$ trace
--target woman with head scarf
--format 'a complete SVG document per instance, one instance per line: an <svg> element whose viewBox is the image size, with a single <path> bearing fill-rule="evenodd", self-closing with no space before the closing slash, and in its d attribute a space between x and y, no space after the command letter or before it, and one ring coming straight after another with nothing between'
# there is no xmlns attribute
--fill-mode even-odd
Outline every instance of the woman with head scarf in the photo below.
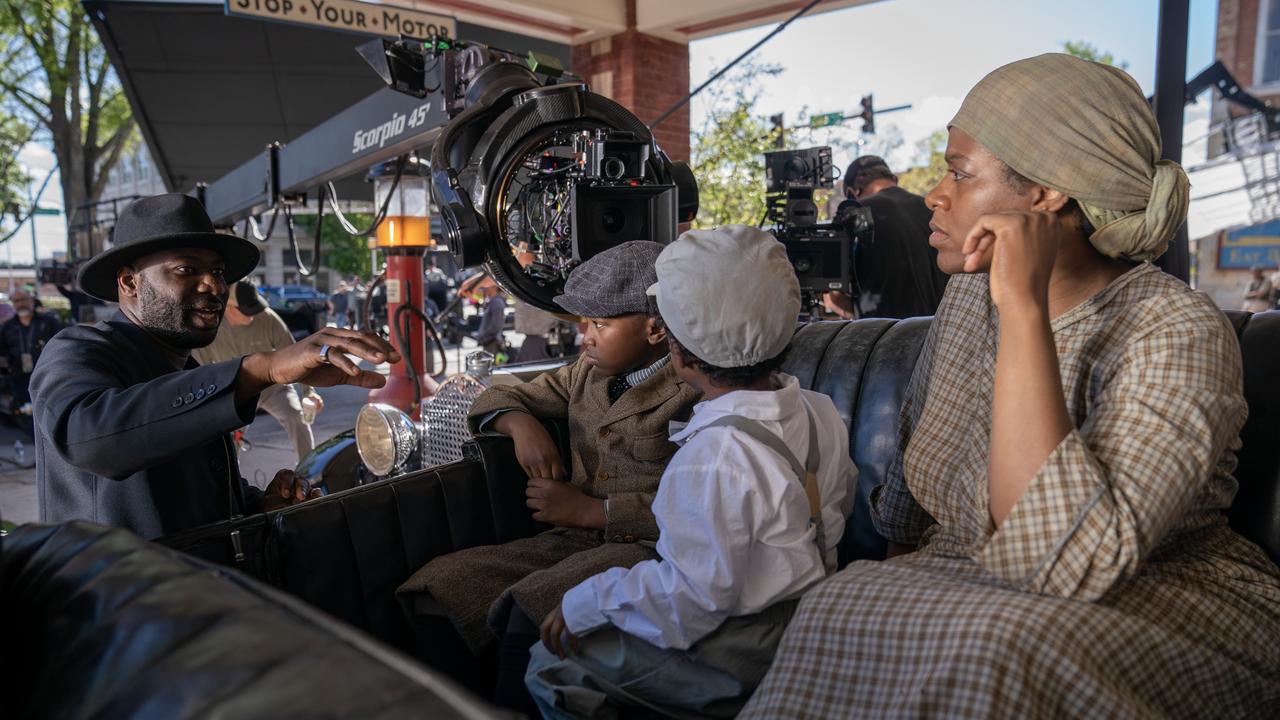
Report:
<svg viewBox="0 0 1280 720"><path fill-rule="evenodd" d="M855 562L804 598L770 672L742 717L1041 717L1045 716L1188 717L1268 715L1280 706L1280 572L1263 551L1228 528L1225 515L1238 487L1232 473L1246 411L1239 346L1231 325L1210 300L1152 265L1186 216L1189 181L1179 165L1160 158L1158 126L1136 82L1116 68L1055 54L1015 62L991 73L972 90L949 127L948 174L926 198L933 212L931 241L951 279L915 370L903 410L898 457L872 496L873 516L886 539L916 550L882 562Z"/></svg>

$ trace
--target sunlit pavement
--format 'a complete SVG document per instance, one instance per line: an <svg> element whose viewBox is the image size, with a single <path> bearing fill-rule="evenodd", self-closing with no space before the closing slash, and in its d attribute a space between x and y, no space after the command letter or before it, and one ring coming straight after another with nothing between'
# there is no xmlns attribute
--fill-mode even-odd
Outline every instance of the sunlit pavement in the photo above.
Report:
<svg viewBox="0 0 1280 720"><path fill-rule="evenodd" d="M33 441L19 430L7 425L0 425L0 520L17 525L39 520ZM245 434L253 449L239 453L241 475L256 486L264 487L279 469L295 467L298 461L294 448L283 428L269 415L259 413ZM315 420L313 431L317 445L354 426L356 414L368 399L368 391L358 387L340 386L318 389L326 404L324 410ZM461 346L447 348L448 374L453 374L463 367L465 355L478 347L471 338L464 338ZM19 440L23 443L26 468L14 465L15 454L14 443ZM507 331L507 339L517 348L524 336ZM387 363L375 368L385 376L391 368Z"/></svg>

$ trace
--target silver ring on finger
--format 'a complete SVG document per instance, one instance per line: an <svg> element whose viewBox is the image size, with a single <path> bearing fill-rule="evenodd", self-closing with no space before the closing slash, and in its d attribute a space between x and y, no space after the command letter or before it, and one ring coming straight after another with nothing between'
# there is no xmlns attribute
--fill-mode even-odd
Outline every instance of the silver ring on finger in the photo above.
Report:
<svg viewBox="0 0 1280 720"><path fill-rule="evenodd" d="M319 358L322 363L326 364L330 364L329 354L331 349L331 346L327 344L322 344L319 349Z"/></svg>

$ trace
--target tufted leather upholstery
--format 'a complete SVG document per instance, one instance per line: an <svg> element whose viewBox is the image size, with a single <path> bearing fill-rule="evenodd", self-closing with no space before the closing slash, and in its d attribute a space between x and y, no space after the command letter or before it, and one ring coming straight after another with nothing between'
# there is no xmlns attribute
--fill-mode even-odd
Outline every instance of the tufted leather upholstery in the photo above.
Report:
<svg viewBox="0 0 1280 720"><path fill-rule="evenodd" d="M850 430L850 453L861 474L854 512L840 546L842 564L858 559L882 559L886 545L871 525L868 502L870 490L881 482L897 447L896 420L909 381L932 319L915 318L902 321L873 320L812 324L799 330L784 360L784 370L797 376L805 387L830 395ZM1242 444L1236 475L1241 487L1229 515L1232 527L1267 551L1274 560L1280 561L1280 379L1275 369L1280 358L1280 312L1252 314L1233 311L1227 314L1240 339L1244 371L1244 390L1250 416L1241 433Z"/></svg>
<svg viewBox="0 0 1280 720"><path fill-rule="evenodd" d="M887 545L870 522L869 497L871 490L882 482L897 449L896 430L897 418L916 359L929 328L929 317L898 321L878 319L849 322L815 323L801 328L793 340L783 361L783 370L797 377L802 386L829 395L850 431L849 445L852 458L860 471L854 509L839 547L840 566L857 559L882 559Z"/></svg>
<svg viewBox="0 0 1280 720"><path fill-rule="evenodd" d="M59 526L26 525L4 539L0 563L0 685L4 717L14 720L29 718L85 718L112 719L201 717L452 718L494 718L510 716L471 698L450 681L295 599L251 580L144 541L129 532L79 521Z"/></svg>
<svg viewBox="0 0 1280 720"><path fill-rule="evenodd" d="M256 540L238 566L395 646L408 650L414 645L408 624L392 598L393 590L416 569L438 553L530 535L538 529L524 507L524 478L506 438L480 438L470 451L475 458L350 490L269 515L270 521L252 518L195 531L202 541L172 537L165 542L216 561L235 565L228 552L228 531L241 527ZM828 394L850 429L850 453L860 472L857 501L840 546L840 563L884 557L885 543L871 525L867 500L871 488L881 482L896 450L896 422L903 397L931 321L928 317L905 320L867 320L810 324L799 330L784 360L784 370L798 377L803 386ZM1280 559L1280 382L1273 370L1280 355L1280 311L1255 315L1229 313L1240 336L1245 366L1245 394L1251 408L1237 475L1242 489L1231 512L1232 526ZM563 426L557 426L561 445L567 441Z"/></svg>
<svg viewBox="0 0 1280 720"><path fill-rule="evenodd" d="M1239 463L1235 475L1241 485L1229 515L1232 527L1267 551L1273 561L1280 562L1280 375L1276 372L1280 363L1280 310L1250 315L1243 312L1228 312L1240 337L1244 371L1244 394L1249 407L1249 417L1241 433L1242 447L1238 454Z"/></svg>
<svg viewBox="0 0 1280 720"><path fill-rule="evenodd" d="M540 529L525 507L525 479L508 438L487 436L476 438L467 450L473 458L354 488L272 513L210 525L158 541L214 563L230 566L277 587L405 652L415 651L415 633L394 599L394 590L417 569L436 556L472 546L499 543L534 534ZM567 454L568 438L566 425L547 423L562 452ZM237 532L240 561L230 537Z"/></svg>

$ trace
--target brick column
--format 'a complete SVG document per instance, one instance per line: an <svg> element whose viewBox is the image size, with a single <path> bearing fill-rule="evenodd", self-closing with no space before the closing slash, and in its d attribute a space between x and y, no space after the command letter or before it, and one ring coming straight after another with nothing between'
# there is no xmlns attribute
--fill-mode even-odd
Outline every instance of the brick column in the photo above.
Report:
<svg viewBox="0 0 1280 720"><path fill-rule="evenodd" d="M633 28L611 37L573 46L572 69L586 80L593 91L611 98L631 111L643 122L650 123L689 93L689 54L687 45L640 33L634 29L635 17L634 0L628 0L628 25ZM655 131L655 138L660 148L674 160L688 162L690 151L688 105L665 120Z"/></svg>

